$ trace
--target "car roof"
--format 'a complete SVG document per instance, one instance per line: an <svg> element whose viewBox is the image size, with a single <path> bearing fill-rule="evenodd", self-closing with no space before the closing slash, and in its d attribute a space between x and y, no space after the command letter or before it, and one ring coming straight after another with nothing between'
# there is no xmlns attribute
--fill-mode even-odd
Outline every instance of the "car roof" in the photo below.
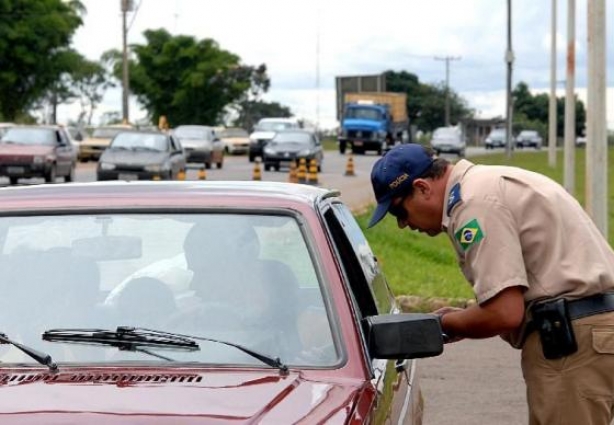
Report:
<svg viewBox="0 0 614 425"><path fill-rule="evenodd" d="M75 211L84 209L109 210L119 209L123 211L144 209L175 210L182 212L191 208L284 209L282 208L311 209L320 200L341 195L338 191L314 186L290 183L251 181L171 181L167 182L145 181L112 181L108 182L73 183L67 184L17 186L0 188L0 203L3 207L1 214L22 210L29 211L60 210Z"/></svg>

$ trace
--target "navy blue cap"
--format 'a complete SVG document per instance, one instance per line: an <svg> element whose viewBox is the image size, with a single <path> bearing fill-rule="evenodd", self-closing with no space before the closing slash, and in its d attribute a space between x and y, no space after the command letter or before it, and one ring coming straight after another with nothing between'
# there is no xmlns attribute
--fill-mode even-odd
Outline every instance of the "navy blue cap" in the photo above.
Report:
<svg viewBox="0 0 614 425"><path fill-rule="evenodd" d="M409 143L396 146L389 151L381 158L377 160L372 169L371 176L372 187L377 201L377 206L368 226L370 228L379 222L387 213L394 198L401 196L406 193L412 185L414 180L427 171L432 164L434 160L427 152L422 145Z"/></svg>

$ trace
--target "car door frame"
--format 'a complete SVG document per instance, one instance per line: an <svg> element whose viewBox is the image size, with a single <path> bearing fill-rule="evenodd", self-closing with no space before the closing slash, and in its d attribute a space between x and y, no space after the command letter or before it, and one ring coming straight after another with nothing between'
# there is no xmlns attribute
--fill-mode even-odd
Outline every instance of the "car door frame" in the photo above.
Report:
<svg viewBox="0 0 614 425"><path fill-rule="evenodd" d="M391 313L395 314L400 312L376 259L363 233L348 207L340 201L330 203L323 213L328 233L338 254L336 258L341 259L339 266L343 272L346 288L351 296L357 328L359 332L367 368L371 374L371 385L376 394L373 407L369 409L372 421L377 424L389 420L395 423L404 423L409 418L411 424L421 419L422 401L418 388L412 389L416 366L416 360L396 360L374 359L369 355L363 325L363 319L371 315ZM352 232L366 243L358 250L349 232ZM391 298L386 302L386 296Z"/></svg>
<svg viewBox="0 0 614 425"><path fill-rule="evenodd" d="M186 165L186 160L185 156L184 151L180 143L178 138L170 134L168 135L169 147L170 150L169 155L169 160L171 167L172 176L178 176L181 171L185 171Z"/></svg>
<svg viewBox="0 0 614 425"><path fill-rule="evenodd" d="M56 129L55 132L56 137L54 150L56 154L56 175L63 176L67 175L70 173L73 163L73 148L72 144L62 129Z"/></svg>

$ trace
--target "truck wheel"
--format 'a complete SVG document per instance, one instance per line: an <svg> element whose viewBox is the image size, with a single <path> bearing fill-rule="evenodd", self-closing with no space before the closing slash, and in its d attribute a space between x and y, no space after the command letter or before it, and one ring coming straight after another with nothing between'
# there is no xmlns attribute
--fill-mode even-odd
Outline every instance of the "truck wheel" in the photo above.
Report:
<svg viewBox="0 0 614 425"><path fill-rule="evenodd" d="M340 140L339 145L339 150L340 154L345 154L346 148L346 143L345 141L341 142Z"/></svg>

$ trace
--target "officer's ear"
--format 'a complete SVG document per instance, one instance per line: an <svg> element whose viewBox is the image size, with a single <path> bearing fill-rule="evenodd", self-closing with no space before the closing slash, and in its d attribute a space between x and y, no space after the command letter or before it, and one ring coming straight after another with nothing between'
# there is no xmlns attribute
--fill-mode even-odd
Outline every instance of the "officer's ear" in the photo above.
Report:
<svg viewBox="0 0 614 425"><path fill-rule="evenodd" d="M432 191L433 189L430 181L426 179L419 178L413 181L414 194L419 194L424 197L428 198L432 195Z"/></svg>

